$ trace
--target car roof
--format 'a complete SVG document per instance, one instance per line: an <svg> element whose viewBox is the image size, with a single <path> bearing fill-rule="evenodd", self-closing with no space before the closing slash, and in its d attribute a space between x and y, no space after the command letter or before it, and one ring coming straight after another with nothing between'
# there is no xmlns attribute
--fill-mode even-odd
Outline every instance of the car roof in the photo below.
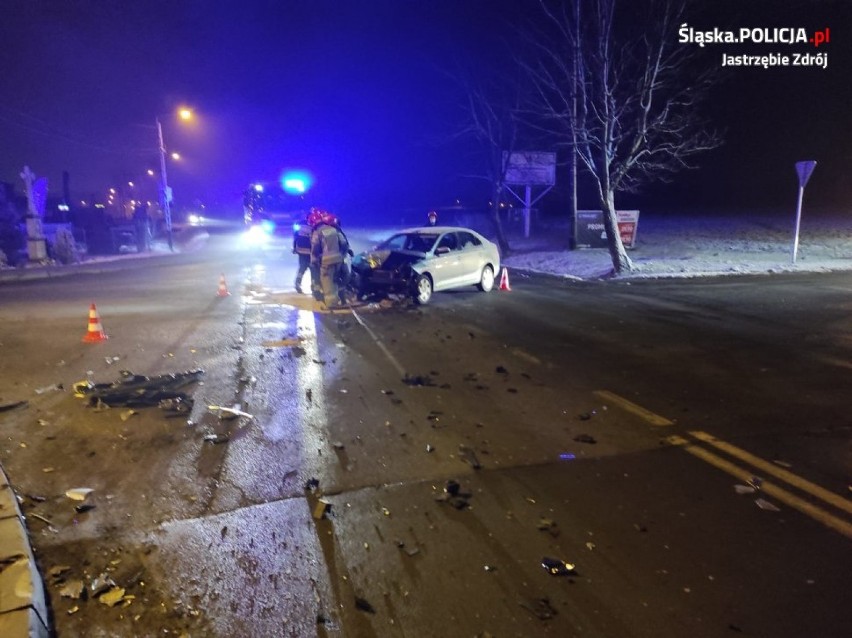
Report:
<svg viewBox="0 0 852 638"><path fill-rule="evenodd" d="M401 230L396 232L395 234L406 233L429 234L436 234L459 231L470 232L479 236L480 233L469 228L450 226L424 226L422 227L414 227Z"/></svg>

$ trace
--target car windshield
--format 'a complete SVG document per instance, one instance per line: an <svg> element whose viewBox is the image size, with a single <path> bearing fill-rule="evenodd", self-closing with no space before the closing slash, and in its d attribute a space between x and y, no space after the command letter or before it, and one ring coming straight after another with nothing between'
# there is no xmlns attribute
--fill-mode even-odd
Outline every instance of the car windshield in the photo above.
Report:
<svg viewBox="0 0 852 638"><path fill-rule="evenodd" d="M401 250L422 253L427 253L432 249L439 236L439 233L400 233L392 236L378 245L376 250Z"/></svg>

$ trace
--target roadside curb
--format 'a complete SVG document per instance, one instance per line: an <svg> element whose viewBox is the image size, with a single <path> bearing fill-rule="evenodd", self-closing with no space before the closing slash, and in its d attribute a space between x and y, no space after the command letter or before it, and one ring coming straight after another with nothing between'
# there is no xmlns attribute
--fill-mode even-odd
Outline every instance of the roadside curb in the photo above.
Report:
<svg viewBox="0 0 852 638"><path fill-rule="evenodd" d="M51 635L43 581L38 570L29 540L26 524L17 502L17 496L12 488L2 467L0 467L0 636L7 638L47 638Z"/></svg>

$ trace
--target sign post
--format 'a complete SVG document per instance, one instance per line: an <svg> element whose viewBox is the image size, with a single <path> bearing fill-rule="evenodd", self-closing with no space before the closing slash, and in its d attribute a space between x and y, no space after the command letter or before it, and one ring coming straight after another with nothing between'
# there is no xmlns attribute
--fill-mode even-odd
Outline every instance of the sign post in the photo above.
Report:
<svg viewBox="0 0 852 638"><path fill-rule="evenodd" d="M815 160L797 162L795 166L798 177L799 183L794 236L791 261L792 265L796 263L799 236L801 213L804 189L816 164Z"/></svg>
<svg viewBox="0 0 852 638"><path fill-rule="evenodd" d="M532 206L554 187L555 181L556 154L551 152L504 152L504 162L506 166L505 181L507 188L524 206L524 238L530 238L530 222ZM547 188L533 200L531 186L543 186ZM511 189L512 185L525 187L524 197L522 198ZM495 206L499 206L499 202L495 202Z"/></svg>

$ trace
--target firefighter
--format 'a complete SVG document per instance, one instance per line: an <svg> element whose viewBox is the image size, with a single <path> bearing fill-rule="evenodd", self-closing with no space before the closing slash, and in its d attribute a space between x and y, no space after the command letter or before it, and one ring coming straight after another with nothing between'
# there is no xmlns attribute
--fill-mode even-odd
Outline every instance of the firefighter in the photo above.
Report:
<svg viewBox="0 0 852 638"><path fill-rule="evenodd" d="M301 285L302 280L306 272L310 266L311 256L311 236L312 228L307 218L300 223L294 224L293 247L292 253L298 256L298 268L295 280L295 289L300 295L303 291ZM311 285L313 289L315 283L313 271L311 274ZM311 214L314 210L315 209L311 209Z"/></svg>
<svg viewBox="0 0 852 638"><path fill-rule="evenodd" d="M432 210L434 211L429 211L428 216L427 214L428 225L431 226L435 226L437 223L437 215L436 211Z"/></svg>
<svg viewBox="0 0 852 638"><path fill-rule="evenodd" d="M348 246L341 251L341 233L336 226L339 225L337 218L329 213L323 212L318 215L318 222L313 228L311 239L311 265L319 270L320 291L324 305L328 309L339 308L342 304L339 296L338 281L341 267L344 261L343 257Z"/></svg>

